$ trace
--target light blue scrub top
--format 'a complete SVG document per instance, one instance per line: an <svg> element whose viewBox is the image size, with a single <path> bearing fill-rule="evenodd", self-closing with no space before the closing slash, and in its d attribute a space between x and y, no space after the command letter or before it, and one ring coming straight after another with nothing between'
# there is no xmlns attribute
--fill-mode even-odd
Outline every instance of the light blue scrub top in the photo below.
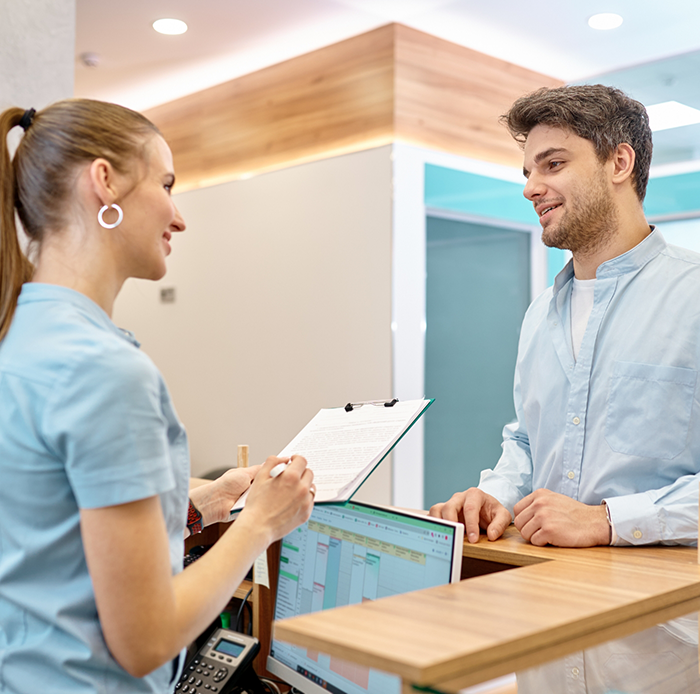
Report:
<svg viewBox="0 0 700 694"><path fill-rule="evenodd" d="M173 665L169 663L142 679L133 678L116 663L106 646L99 623L80 533L79 509L105 507L159 495L169 535L172 573L182 571L183 537L188 501L189 454L185 432L177 417L163 379L133 336L117 328L103 310L82 294L63 287L32 283L24 285L10 330L0 345L0 691L14 694L67 693L166 692L172 690ZM130 556L120 558L127 565Z"/></svg>
<svg viewBox="0 0 700 694"><path fill-rule="evenodd" d="M700 254L668 245L657 229L631 250L598 266L594 302L576 361L573 356L570 309L573 268L570 262L557 277L553 286L536 299L528 309L522 327L515 378L514 397L517 420L504 428L503 455L494 469L483 471L479 487L501 501L510 511L519 500L536 489L546 488L590 505L608 503L620 545L661 543L695 545L698 537L698 494L700 473Z"/></svg>

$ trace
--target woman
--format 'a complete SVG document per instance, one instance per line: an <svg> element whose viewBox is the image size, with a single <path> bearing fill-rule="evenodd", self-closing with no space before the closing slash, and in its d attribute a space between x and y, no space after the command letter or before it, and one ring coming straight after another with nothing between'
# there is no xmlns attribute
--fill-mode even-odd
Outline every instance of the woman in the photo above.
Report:
<svg viewBox="0 0 700 694"><path fill-rule="evenodd" d="M189 522L192 529L227 518L232 502L252 484L245 510L208 554L182 572L182 537L187 534L189 458L185 433L175 413L162 377L131 334L119 330L110 319L116 296L127 277L158 279L164 275L172 236L186 227L170 196L175 178L170 150L154 125L141 115L116 105L87 100L66 100L38 112L9 108L0 117L0 510L0 690L12 692L171 692L182 665L182 651L221 611L255 559L268 545L308 519L313 501L312 474L302 457L293 457L284 474L272 479L268 473L280 460L271 456L259 470L230 472L218 481L193 490ZM15 211L28 237L33 267L20 248L15 227ZM8 132L18 125L25 131L12 161L7 146Z"/></svg>

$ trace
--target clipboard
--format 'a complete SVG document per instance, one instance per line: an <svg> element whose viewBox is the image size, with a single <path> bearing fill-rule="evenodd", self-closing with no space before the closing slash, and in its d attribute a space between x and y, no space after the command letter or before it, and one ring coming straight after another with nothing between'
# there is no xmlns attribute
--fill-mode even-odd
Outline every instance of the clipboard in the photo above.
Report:
<svg viewBox="0 0 700 694"><path fill-rule="evenodd" d="M389 400L350 402L343 407L322 409L280 453L279 457L304 456L313 472L316 489L315 504L332 503L350 500L362 484L431 405L435 399L400 401L396 398ZM231 513L235 516L245 505L245 493L234 506Z"/></svg>

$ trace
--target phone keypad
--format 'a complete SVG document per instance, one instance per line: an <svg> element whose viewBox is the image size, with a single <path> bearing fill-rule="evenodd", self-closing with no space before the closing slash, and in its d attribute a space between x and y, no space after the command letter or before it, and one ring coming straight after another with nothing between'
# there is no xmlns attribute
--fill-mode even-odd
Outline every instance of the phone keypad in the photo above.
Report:
<svg viewBox="0 0 700 694"><path fill-rule="evenodd" d="M214 662L209 662L208 659L201 658L193 661L182 675L175 687L176 694L206 694L219 692L229 673L225 668L220 667L218 663ZM221 675L222 669L226 671Z"/></svg>

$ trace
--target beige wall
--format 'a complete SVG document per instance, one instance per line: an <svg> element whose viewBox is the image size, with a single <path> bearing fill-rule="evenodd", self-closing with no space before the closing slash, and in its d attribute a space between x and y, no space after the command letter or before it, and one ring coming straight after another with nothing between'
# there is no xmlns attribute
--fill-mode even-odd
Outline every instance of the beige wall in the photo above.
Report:
<svg viewBox="0 0 700 694"><path fill-rule="evenodd" d="M131 329L164 374L180 416L189 432L194 475L235 463L237 443L250 444L252 463L261 462L267 455L277 453L321 407L391 396L391 146L292 167L252 178L176 195L176 201L189 227L174 239L168 274L160 283L130 280L119 297L113 318L118 325ZM385 460L358 494L358 498L390 503L390 462ZM176 303L163 305L159 300L161 287L175 287Z"/></svg>

